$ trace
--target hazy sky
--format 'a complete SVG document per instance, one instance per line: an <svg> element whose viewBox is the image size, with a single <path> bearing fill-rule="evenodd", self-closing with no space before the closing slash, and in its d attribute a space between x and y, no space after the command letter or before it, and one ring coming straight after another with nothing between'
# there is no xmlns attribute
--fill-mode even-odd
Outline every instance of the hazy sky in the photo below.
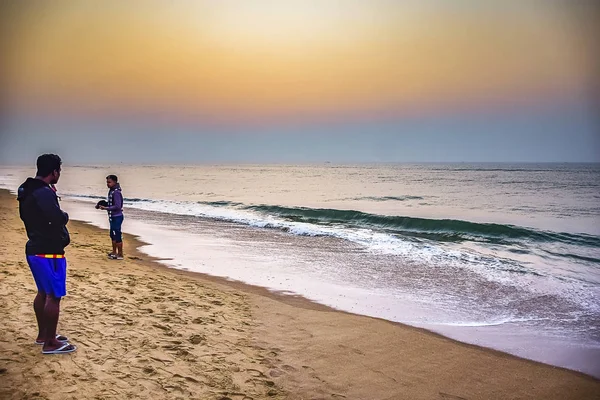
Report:
<svg viewBox="0 0 600 400"><path fill-rule="evenodd" d="M63 1L2 3L2 119L0 127L0 163L28 163L41 152L58 152L68 163L131 162L475 161L600 161L600 125L595 116L598 110L597 52L593 40L597 13L593 3L552 0L499 1L283 0L146 1Z"/></svg>

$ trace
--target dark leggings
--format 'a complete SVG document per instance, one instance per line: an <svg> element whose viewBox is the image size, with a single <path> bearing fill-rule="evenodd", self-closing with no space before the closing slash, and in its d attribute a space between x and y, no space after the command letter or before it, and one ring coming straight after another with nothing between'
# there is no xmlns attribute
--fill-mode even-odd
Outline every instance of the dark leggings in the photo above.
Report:
<svg viewBox="0 0 600 400"><path fill-rule="evenodd" d="M109 219L110 225L110 236L113 242L120 243L122 242L122 233L121 228L124 218L123 214L120 216L113 217Z"/></svg>

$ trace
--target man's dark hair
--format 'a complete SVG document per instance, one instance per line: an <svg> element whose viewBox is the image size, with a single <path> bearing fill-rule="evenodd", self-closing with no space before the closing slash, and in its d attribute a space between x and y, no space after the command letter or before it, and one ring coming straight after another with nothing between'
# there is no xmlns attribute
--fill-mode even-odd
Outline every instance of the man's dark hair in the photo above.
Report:
<svg viewBox="0 0 600 400"><path fill-rule="evenodd" d="M36 163L37 167L37 171L36 175L42 177L46 177L51 174L55 171L60 171L62 162L61 158L57 155L53 154L43 154L38 157Z"/></svg>
<svg viewBox="0 0 600 400"><path fill-rule="evenodd" d="M115 182L118 182L118 177L115 175L111 175L113 174L106 176L106 179L109 179Z"/></svg>

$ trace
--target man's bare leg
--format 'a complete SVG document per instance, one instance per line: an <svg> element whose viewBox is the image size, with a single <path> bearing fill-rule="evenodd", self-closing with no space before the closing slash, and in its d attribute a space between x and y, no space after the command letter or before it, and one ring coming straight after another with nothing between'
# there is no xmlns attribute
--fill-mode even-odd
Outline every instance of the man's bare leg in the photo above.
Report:
<svg viewBox="0 0 600 400"><path fill-rule="evenodd" d="M59 341L56 334L60 311L60 297L54 297L53 295L47 294L46 298L46 302L44 310L46 333L45 341L42 349L42 353L47 354L52 354L71 353L77 349L75 346L67 342Z"/></svg>
<svg viewBox="0 0 600 400"><path fill-rule="evenodd" d="M50 294L46 295L46 301L44 309L45 333L45 340L43 348L44 351L49 350L54 350L60 347L64 344L56 339L56 334L60 311L60 304L61 298L57 298Z"/></svg>
<svg viewBox="0 0 600 400"><path fill-rule="evenodd" d="M44 312L46 301L46 297L47 299L46 293L38 291L33 303L34 310L38 326L38 335L36 341L45 341L46 337L46 331L45 310Z"/></svg>

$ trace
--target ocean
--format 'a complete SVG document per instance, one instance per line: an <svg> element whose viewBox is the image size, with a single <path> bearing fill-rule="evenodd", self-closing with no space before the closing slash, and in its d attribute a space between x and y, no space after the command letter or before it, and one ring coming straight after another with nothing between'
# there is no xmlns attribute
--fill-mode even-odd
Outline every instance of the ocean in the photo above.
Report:
<svg viewBox="0 0 600 400"><path fill-rule="evenodd" d="M421 327L461 341L600 376L600 164L430 164L298 165L130 165L64 166L58 189L63 208L74 218L108 228L106 213L94 209L93 204L106 196L105 175L118 174L125 198L124 232L135 234L149 244L141 250L162 259L167 266L208 274L267 288L280 293L298 295L336 309ZM0 187L14 191L23 180L35 173L35 168L0 166Z"/></svg>

